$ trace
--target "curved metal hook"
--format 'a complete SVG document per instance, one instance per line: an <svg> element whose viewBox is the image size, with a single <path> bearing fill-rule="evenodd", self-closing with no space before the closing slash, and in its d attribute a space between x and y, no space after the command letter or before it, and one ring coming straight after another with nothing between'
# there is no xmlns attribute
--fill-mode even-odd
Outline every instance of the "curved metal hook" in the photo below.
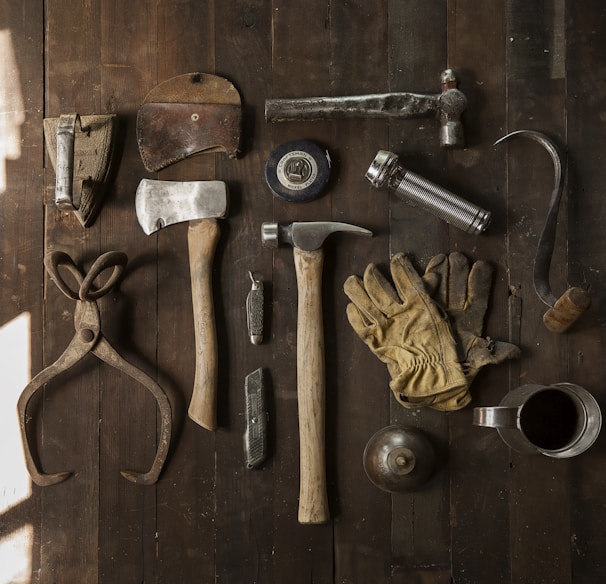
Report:
<svg viewBox="0 0 606 584"><path fill-rule="evenodd" d="M530 130L519 130L508 134L498 140L493 144L497 145L513 137L520 136L529 138L541 144L551 156L554 167L554 186L551 196L547 215L537 248L534 265L534 284L535 290L540 299L549 307L553 307L557 299L551 289L549 282L549 276L551 261L555 244L558 211L564 184L564 168L562 162L562 157L554 143L544 134Z"/></svg>
<svg viewBox="0 0 606 584"><path fill-rule="evenodd" d="M534 262L533 281L535 290L541 301L550 308L545 314L543 319L546 326L550 331L558 333L564 332L581 314L589 308L591 300L587 291L577 287L571 287L558 299L552 291L549 281L549 275L555 242L557 226L557 219L561 197L563 192L565 173L564 157L553 142L545 135L539 132L531 130L519 130L510 133L496 141L494 145L499 144L513 137L518 136L529 138L541 144L552 158L554 169L554 186L551 196L547 216L539 240Z"/></svg>
<svg viewBox="0 0 606 584"><path fill-rule="evenodd" d="M154 396L160 412L161 424L159 440L156 454L150 470L146 472L127 470L121 471L122 476L134 483L148 485L157 482L168 454L172 431L172 410L169 400L159 384L142 371L121 357L109 344L105 338L101 337L98 343L92 350L93 354L115 368L125 373L144 386ZM36 392L51 380L77 363L89 352L99 337L97 335L87 344L76 337L55 363L43 370L30 381L19 398L17 407L26 464L29 473L33 481L40 486L48 486L60 483L73 475L72 470L46 474L40 470L33 457L26 428L28 422L27 407Z"/></svg>
<svg viewBox="0 0 606 584"><path fill-rule="evenodd" d="M89 348L85 346L75 337L63 353L54 363L37 374L22 391L18 401L17 407L26 466L32 480L39 486L48 486L59 483L67 479L73 472L67 471L50 474L46 474L40 471L33 457L27 432L27 425L28 421L27 410L28 405L36 392L52 379L77 363L89 352Z"/></svg>
<svg viewBox="0 0 606 584"><path fill-rule="evenodd" d="M155 397L160 413L160 434L156 454L150 470L146 472L140 472L129 470L120 471L123 477L134 483L148 485L155 483L158 479L169 451L172 431L172 409L167 396L159 384L145 373L120 356L110 345L105 338L101 338L92 352L100 359L117 369L125 373L145 387Z"/></svg>

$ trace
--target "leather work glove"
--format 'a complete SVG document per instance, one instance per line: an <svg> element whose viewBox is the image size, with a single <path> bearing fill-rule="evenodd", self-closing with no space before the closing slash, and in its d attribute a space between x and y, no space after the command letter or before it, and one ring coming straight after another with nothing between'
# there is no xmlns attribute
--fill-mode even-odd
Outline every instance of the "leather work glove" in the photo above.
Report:
<svg viewBox="0 0 606 584"><path fill-rule="evenodd" d="M490 295L492 276L492 267L486 261L475 261L470 269L468 259L461 252L455 252L448 255L440 254L431 258L425 270L423 279L430 294L445 310L450 320L459 351L459 358L470 386L481 367L491 364L497 364L509 359L518 358L522 351L515 345L482 337L483 326Z"/></svg>
<svg viewBox="0 0 606 584"><path fill-rule="evenodd" d="M374 264L368 264L363 279L352 275L345 280L344 291L351 301L347 308L347 317L353 329L377 357L387 365L391 378L390 387L399 403L407 407L419 407L450 403L456 396L467 394L468 382L458 359L456 343L446 316L426 291L422 278L415 270L409 258L401 253L393 256L390 265L391 273L397 292L380 272Z"/></svg>

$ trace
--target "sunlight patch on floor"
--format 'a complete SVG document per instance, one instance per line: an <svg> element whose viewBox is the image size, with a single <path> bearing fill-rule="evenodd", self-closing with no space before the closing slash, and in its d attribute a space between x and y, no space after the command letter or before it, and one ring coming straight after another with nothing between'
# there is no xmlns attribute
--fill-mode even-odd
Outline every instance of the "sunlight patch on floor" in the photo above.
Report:
<svg viewBox="0 0 606 584"><path fill-rule="evenodd" d="M0 195L4 192L7 186L6 165L6 160L17 160L21 155L21 126L25 120L25 113L20 80L10 30L0 28L0 159Z"/></svg>
<svg viewBox="0 0 606 584"><path fill-rule="evenodd" d="M24 313L0 328L0 371L2 371L2 382L0 388L0 440L2 444L2 464L0 464L0 524L6 513L31 496L31 481L27 472L21 441L16 405L19 395L30 380L30 317L28 313ZM7 526L14 531L5 532L6 524L2 529L3 537L0 541L0 584L8 583L23 584L31 581L33 530L32 525L24 524L17 527Z"/></svg>

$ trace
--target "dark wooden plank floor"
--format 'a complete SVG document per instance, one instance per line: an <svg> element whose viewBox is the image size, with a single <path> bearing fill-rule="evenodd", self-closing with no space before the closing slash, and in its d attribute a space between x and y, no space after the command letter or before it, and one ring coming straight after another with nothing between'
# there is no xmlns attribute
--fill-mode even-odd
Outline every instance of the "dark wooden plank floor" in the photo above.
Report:
<svg viewBox="0 0 606 584"><path fill-rule="evenodd" d="M604 171L606 91L606 10L598 0L523 2L351 0L293 2L186 0L159 2L0 0L0 356L1 360L0 575L1 583L331 583L372 584L597 583L603 581L606 521L605 438L576 459L556 460L511 452L493 431L472 426L473 405L496 405L505 394L522 383L578 382L605 405L604 313ZM521 360L484 369L473 382L473 404L455 413L403 409L390 394L387 370L353 333L346 319L343 281L373 262L387 270L391 253L408 252L420 268L436 253L456 251L491 262L496 274L485 333L521 345ZM71 339L74 303L63 296L45 274L42 259L51 250L64 250L86 268L102 251L123 250L130 257L121 285L100 302L105 334L122 355L157 379L171 397L176 433L164 472L155 486L137 486L121 478L120 469L148 467L154 456L159 422L154 401L137 383L91 357L47 389L35 408L41 464L48 471L76 469L71 479L46 489L31 485L24 471L14 407L27 380L58 357ZM260 246L262 221L336 220L371 228L373 239L339 236L327 240L323 284L327 371L326 432L328 494L332 520L323 526L297 524L299 481L296 381L296 281L291 248L269 250ZM146 237L135 219L134 192L143 177L171 180L225 180L230 187L230 217L224 221L213 272L220 352L219 430L211 434L185 416L193 382L194 346L186 224ZM135 140L136 113L148 91L167 78L194 71L217 73L234 82L244 102L243 156L237 160L208 154L179 163L155 175L145 172ZM440 71L454 67L470 103L464 119L468 147L450 153L440 149L435 119L391 121L365 119L271 125L264 122L265 98L399 91L438 92ZM118 114L120 122L119 168L96 224L85 231L71 215L59 212L53 202L54 173L44 149L42 119L69 112ZM561 211L551 280L557 295L572 283L591 290L591 310L564 336L546 332L540 319L544 308L533 289L531 268L553 181L552 162L537 144L521 141L494 148L494 140L515 129L535 129L550 135L568 153L568 184ZM367 184L363 174L379 148L397 152L406 166L493 212L493 222L483 236L467 235ZM424 429L439 451L442 464L432 480L417 491L390 495L371 485L362 468L362 451L371 434L393 422ZM328 148L334 165L328 193L307 204L285 203L272 196L263 179L264 162L277 144L304 137ZM244 376L262 366L269 380L270 457L260 469L247 470L243 461ZM266 342L253 347L247 339L244 301L250 286L248 269L265 283L268 306Z"/></svg>

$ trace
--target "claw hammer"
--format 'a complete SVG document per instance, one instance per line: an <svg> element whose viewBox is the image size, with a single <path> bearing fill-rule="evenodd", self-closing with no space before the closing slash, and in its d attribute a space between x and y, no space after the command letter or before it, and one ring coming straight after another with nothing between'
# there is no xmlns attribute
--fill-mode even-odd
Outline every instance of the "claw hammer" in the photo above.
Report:
<svg viewBox="0 0 606 584"><path fill-rule="evenodd" d="M290 243L293 247L294 261L297 279L298 299L297 328L297 389L299 414L300 486L298 521L303 524L319 524L329 520L324 442L325 426L325 373L322 304L322 273L324 254L321 246L329 235L338 231L359 235L372 236L372 231L346 223L332 222L294 222L285 226L274 223L263 223L262 228L262 241L265 246L276 247L281 243Z"/></svg>

